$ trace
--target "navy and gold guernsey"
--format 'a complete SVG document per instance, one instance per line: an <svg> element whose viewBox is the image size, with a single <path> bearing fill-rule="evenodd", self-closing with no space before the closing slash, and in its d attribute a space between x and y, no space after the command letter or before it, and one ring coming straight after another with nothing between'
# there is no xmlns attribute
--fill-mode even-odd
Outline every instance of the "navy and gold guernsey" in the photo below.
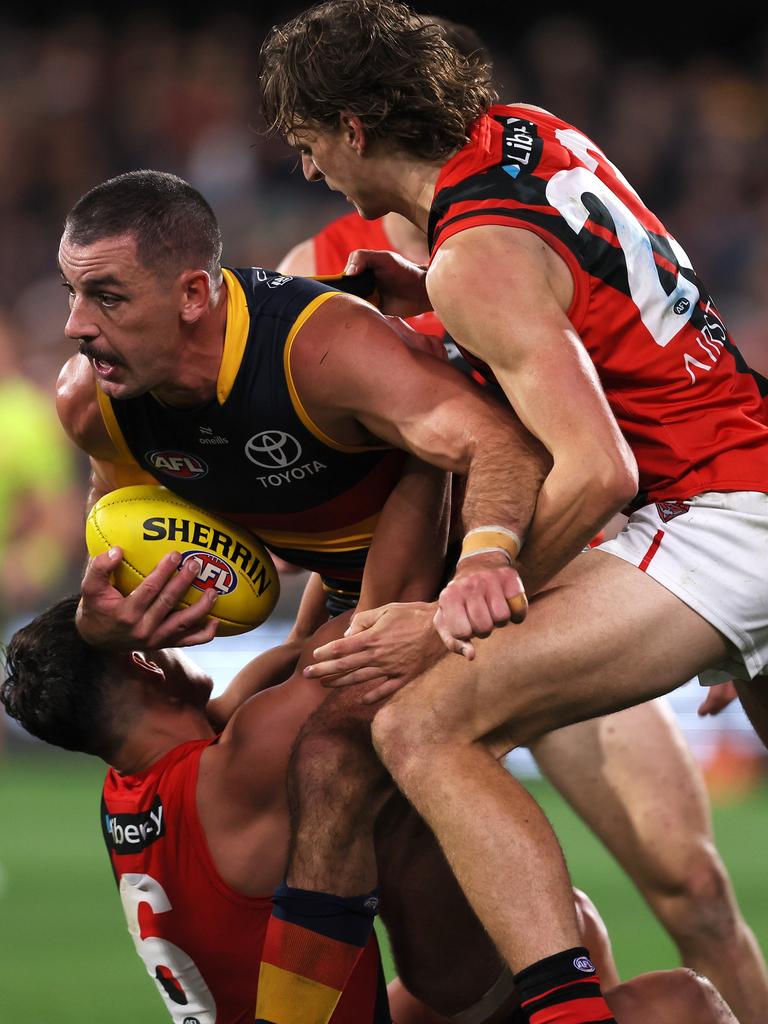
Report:
<svg viewBox="0 0 768 1024"><path fill-rule="evenodd" d="M345 291L371 298L371 277L316 280L288 277L258 268L223 270L228 296L226 333L215 398L205 406L187 409L164 406L150 394L113 402L96 387L102 415L125 469L143 469L180 497L243 524L257 534L271 550L289 562L321 574L332 607L350 606L358 595L364 564L378 516L403 469L404 453L386 446L359 447L342 444L325 434L310 418L295 389L290 370L290 350L300 329L321 305Z"/></svg>

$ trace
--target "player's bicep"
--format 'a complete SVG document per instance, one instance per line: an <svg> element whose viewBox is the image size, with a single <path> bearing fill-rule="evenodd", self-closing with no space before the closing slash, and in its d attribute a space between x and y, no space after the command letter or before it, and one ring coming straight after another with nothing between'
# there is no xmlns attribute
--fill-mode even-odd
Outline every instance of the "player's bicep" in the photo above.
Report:
<svg viewBox="0 0 768 1024"><path fill-rule="evenodd" d="M562 306L562 298L552 284L552 273L543 242L527 233L500 228L489 234L480 230L463 233L476 243L448 249L431 269L430 291L450 335L489 364L523 424L556 456L570 450L586 453L608 447L628 451L606 398L592 360ZM489 269L481 276L475 275L480 240L486 249L483 265ZM458 290L461 280L473 282L471 289Z"/></svg>

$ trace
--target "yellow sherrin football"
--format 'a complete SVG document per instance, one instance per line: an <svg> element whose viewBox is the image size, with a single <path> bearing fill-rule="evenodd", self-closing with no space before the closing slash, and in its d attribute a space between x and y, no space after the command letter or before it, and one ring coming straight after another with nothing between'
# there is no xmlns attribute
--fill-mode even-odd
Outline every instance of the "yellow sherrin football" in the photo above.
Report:
<svg viewBox="0 0 768 1024"><path fill-rule="evenodd" d="M214 587L219 594L211 617L220 620L217 635L237 635L262 624L274 609L279 593L279 577L270 556L258 539L245 528L188 503L162 486L141 485L120 488L102 497L92 508L86 521L86 542L91 557L118 545L125 557L114 574L114 586L126 596L151 572L166 553L180 551L183 563L196 557L202 565L197 578L182 599L181 606L188 606L200 598L205 591Z"/></svg>

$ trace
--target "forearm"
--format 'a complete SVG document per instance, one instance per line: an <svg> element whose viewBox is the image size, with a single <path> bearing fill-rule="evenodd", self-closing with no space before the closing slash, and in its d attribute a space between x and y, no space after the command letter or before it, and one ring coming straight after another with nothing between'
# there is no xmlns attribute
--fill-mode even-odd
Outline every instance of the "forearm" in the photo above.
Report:
<svg viewBox="0 0 768 1024"><path fill-rule="evenodd" d="M285 681L293 672L307 640L328 618L322 582L317 573L312 573L306 584L294 623L284 643L261 654L248 663L234 678L220 696L210 701L207 707L207 716L216 729L222 729L236 710L253 695Z"/></svg>
<svg viewBox="0 0 768 1024"><path fill-rule="evenodd" d="M358 609L362 611L395 601L425 601L434 597L444 573L450 507L449 476L444 472L411 457L397 486L390 496L379 518L366 563Z"/></svg>
<svg viewBox="0 0 768 1024"><path fill-rule="evenodd" d="M583 550L611 517L624 506L631 496L626 487L601 483L564 468L554 467L541 488L534 518L518 560L518 567L529 595L535 593L553 577L573 558Z"/></svg>
<svg viewBox="0 0 768 1024"><path fill-rule="evenodd" d="M540 492L551 466L551 459L543 446L521 427L505 436L503 443L492 438L476 445L469 463L462 509L462 523L465 533L487 527L499 526L512 533L524 543L534 519Z"/></svg>
<svg viewBox="0 0 768 1024"><path fill-rule="evenodd" d="M206 714L212 726L219 731L225 727L234 712L251 697L260 692L283 682L293 673L304 645L304 638L288 639L284 644L266 651L254 659L236 675L221 695L210 700L206 707Z"/></svg>

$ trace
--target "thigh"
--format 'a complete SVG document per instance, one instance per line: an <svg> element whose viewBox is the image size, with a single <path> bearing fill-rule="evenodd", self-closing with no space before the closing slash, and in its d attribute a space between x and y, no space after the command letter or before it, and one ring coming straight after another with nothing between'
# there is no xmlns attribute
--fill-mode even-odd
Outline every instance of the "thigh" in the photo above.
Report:
<svg viewBox="0 0 768 1024"><path fill-rule="evenodd" d="M611 555L593 551L578 557L532 602L525 622L495 630L486 640L474 641L477 653L473 662L454 654L396 695L392 702L406 721L417 714L423 742L447 735L458 742L484 738L496 756L549 730L645 701L675 688L706 667L720 663L727 656L727 643L718 631L687 605L639 569Z"/></svg>
<svg viewBox="0 0 768 1024"><path fill-rule="evenodd" d="M701 774L670 708L662 698L620 712L551 732L532 745L531 750L542 771L637 881L673 882L683 877L696 848L713 841L708 799Z"/></svg>

